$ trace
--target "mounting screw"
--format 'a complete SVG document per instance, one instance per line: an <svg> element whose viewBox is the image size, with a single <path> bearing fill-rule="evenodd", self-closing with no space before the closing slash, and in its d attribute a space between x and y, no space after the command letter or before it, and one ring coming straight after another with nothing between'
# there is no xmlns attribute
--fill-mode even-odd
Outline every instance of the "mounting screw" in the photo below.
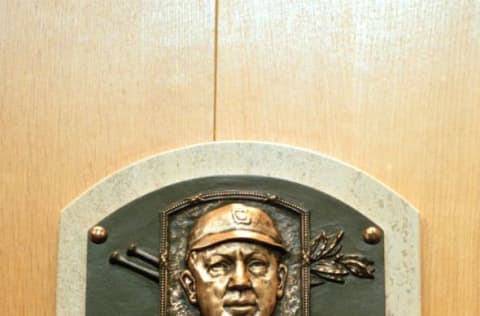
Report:
<svg viewBox="0 0 480 316"><path fill-rule="evenodd" d="M108 236L108 232L105 227L99 226L93 226L89 231L89 239L93 242L97 244L100 244L105 242Z"/></svg>
<svg viewBox="0 0 480 316"><path fill-rule="evenodd" d="M363 232L363 238L366 243L371 244L376 244L380 242L382 238L382 232L379 228L374 226L370 226L370 227L365 228Z"/></svg>

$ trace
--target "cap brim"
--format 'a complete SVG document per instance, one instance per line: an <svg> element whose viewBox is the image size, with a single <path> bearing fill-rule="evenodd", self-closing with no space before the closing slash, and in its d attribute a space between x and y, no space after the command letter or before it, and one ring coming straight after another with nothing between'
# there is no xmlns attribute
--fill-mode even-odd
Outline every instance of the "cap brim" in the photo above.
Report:
<svg viewBox="0 0 480 316"><path fill-rule="evenodd" d="M190 251L194 250L198 250L204 248L228 241L235 240L248 240L261 243L286 251L285 247L279 242L264 234L256 232L249 230L233 230L228 232L218 233L205 236L196 242L191 246Z"/></svg>

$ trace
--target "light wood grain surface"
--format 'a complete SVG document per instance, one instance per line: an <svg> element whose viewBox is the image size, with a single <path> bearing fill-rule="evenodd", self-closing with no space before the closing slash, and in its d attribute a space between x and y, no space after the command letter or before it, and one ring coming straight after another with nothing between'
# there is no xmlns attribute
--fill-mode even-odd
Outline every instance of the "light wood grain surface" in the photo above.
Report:
<svg viewBox="0 0 480 316"><path fill-rule="evenodd" d="M105 176L133 161L158 152L187 144L212 140L213 126L213 88L214 6L212 1L187 1L166 5L156 2L111 1L103 2L79 1L0 1L0 147L0 230L4 235L0 253L0 315L54 315L55 304L57 233L60 210L73 198Z"/></svg>
<svg viewBox="0 0 480 316"><path fill-rule="evenodd" d="M219 4L218 35L217 139L259 139L284 142L318 150L360 167L400 192L420 210L422 219L422 295L423 315L480 315L480 273L476 263L480 253L480 1L399 1L390 3L359 1L227 1Z"/></svg>
<svg viewBox="0 0 480 316"><path fill-rule="evenodd" d="M480 88L480 1L405 1L387 2L346 1L217 1L138 2L134 1L81 2L67 1L0 1L0 229L5 235L0 252L0 315L54 315L58 215L63 206L94 183L122 166L151 154L183 145L212 140L245 139L277 141L318 150L360 167L392 187L419 208L422 218L422 274L423 316L449 315L476 316L480 310L480 273L476 266L480 251Z"/></svg>

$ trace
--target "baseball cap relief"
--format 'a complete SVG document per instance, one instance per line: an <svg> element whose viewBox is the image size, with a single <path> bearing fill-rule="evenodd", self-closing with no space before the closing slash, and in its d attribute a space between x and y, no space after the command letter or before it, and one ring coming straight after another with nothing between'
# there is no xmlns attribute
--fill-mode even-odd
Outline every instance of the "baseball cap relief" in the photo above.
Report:
<svg viewBox="0 0 480 316"><path fill-rule="evenodd" d="M269 245L284 251L286 251L281 237L272 219L266 212L261 209L244 205L239 203L233 203L210 211L200 217L192 229L189 237L188 246L189 246L188 253L220 243L231 240L249 240Z"/></svg>

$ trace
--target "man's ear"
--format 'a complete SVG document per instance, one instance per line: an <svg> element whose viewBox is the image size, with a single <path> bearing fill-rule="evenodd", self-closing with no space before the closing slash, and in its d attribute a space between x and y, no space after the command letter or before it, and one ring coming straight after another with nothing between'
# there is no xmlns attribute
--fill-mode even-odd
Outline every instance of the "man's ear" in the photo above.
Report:
<svg viewBox="0 0 480 316"><path fill-rule="evenodd" d="M187 269L181 273L180 278L180 282L191 304L196 305L197 303L196 286L195 279L192 274L193 273Z"/></svg>
<svg viewBox="0 0 480 316"><path fill-rule="evenodd" d="M284 293L285 286L288 272L288 267L284 264L279 264L278 269L278 282L277 291L276 295L278 299L282 298Z"/></svg>

